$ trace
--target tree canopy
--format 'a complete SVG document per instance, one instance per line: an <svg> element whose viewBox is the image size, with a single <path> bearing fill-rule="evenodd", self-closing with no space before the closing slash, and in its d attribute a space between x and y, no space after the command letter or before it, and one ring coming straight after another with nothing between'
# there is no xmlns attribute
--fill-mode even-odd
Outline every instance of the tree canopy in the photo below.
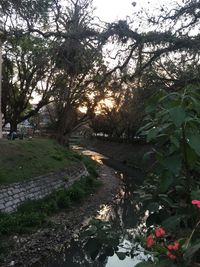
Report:
<svg viewBox="0 0 200 267"><path fill-rule="evenodd" d="M59 141L63 142L76 125L94 116L95 105L112 92L117 97L115 84L120 84L117 90L121 91L121 107L130 107L128 111L130 119L137 120L132 107L136 101L139 90L147 97L155 90L163 88L171 90L179 90L187 83L195 85L199 83L199 0L189 0L171 7L163 6L157 15L153 15L146 10L142 10L131 18L111 23L101 22L94 17L93 13L92 0L69 0L64 3L58 0L16 1L9 0L0 2L3 18L3 29L1 29L1 39L3 43L4 58L3 101L2 109L4 116L4 121L15 125L37 113L42 107L53 101L56 112L56 127ZM31 100L36 94L40 95L40 99L36 105L31 105ZM80 117L80 113L78 109L81 105L86 107L87 113ZM143 102L142 97L138 101L138 106ZM148 24L148 31L144 28ZM124 120L124 114L120 119ZM119 110L116 105L117 114ZM134 99L131 103L132 95Z"/></svg>

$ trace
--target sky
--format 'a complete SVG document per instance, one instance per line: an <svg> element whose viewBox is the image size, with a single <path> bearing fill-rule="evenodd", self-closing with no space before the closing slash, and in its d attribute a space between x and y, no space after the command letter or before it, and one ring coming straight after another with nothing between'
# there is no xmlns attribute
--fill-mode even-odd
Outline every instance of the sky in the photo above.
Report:
<svg viewBox="0 0 200 267"><path fill-rule="evenodd" d="M134 12L139 10L142 7L154 9L157 8L163 4L168 4L172 1L168 0L93 0L93 4L96 8L95 13L95 15L99 16L101 20L108 22L111 22L120 19L125 19L127 15L128 16L131 16ZM132 4L134 1L136 4L134 7Z"/></svg>
<svg viewBox="0 0 200 267"><path fill-rule="evenodd" d="M94 14L94 15L99 17L102 21L108 22L112 22L122 19L120 20L126 19L127 16L133 17L133 13L136 12L142 8L147 8L151 9L151 12L154 12L154 10L164 4L167 5L173 1L176 1L174 0L93 0L93 5L95 9ZM33 102L36 103L38 102L38 98L36 95ZM135 2L135 5L131 4ZM182 0L177 0L180 1Z"/></svg>

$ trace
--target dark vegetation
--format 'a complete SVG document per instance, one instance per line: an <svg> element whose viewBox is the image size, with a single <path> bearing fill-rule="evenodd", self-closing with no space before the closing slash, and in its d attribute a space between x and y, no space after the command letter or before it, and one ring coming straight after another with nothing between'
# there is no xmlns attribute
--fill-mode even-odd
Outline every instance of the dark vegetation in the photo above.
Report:
<svg viewBox="0 0 200 267"><path fill-rule="evenodd" d="M163 5L155 17L150 10L141 10L134 13L134 22L129 19L111 23L95 22L91 0L67 1L66 7L62 5L61 1L49 0L26 1L3 0L0 4L3 22L1 32L1 39L4 49L2 107L4 124L9 122L12 130L16 130L18 124L26 119L31 118L45 107L49 113L51 128L61 144L68 144L68 139L72 131L90 119L94 132L102 132L112 137L121 137L131 140L141 125L144 114L145 101L157 90L164 89L171 91L182 90L186 84L195 85L199 83L198 49L199 45L199 34L198 30L199 22L199 4L197 0L189 0L178 5L174 4L171 8ZM112 69L105 60L103 49L107 43L119 46L113 57L117 62ZM105 98L113 99L113 107L102 107L102 114L96 116L94 112L96 108ZM35 94L40 95L40 99L36 105L31 104ZM79 111L79 106L84 106L87 110L85 114ZM142 32L147 23L151 30ZM50 20L52 27L47 27Z"/></svg>

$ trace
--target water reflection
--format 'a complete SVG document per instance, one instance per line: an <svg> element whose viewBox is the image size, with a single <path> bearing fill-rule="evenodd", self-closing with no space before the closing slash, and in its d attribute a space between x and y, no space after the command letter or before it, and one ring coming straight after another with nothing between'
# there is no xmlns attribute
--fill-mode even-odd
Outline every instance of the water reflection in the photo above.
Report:
<svg viewBox="0 0 200 267"><path fill-rule="evenodd" d="M47 263L42 263L41 267L74 267L78 266L93 267L127 267L131 266L133 267L139 262L146 257L143 252L143 250L138 243L134 241L139 228L142 229L143 223L142 218L139 218L138 207L134 200L134 194L133 194L135 187L132 177L124 175L123 173L119 173L120 176L124 183L123 186L118 194L115 198L114 202L106 205L102 205L99 210L96 217L86 226L81 231L79 235L73 238L69 246L65 247L63 251L57 255L54 255ZM100 163L107 159L107 158L100 154L92 151L87 150L82 152L86 155L88 155Z"/></svg>

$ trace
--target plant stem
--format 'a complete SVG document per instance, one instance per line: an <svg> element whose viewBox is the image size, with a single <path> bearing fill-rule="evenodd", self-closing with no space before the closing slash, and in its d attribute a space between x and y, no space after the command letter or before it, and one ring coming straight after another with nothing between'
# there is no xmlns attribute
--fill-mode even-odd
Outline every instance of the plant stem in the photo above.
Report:
<svg viewBox="0 0 200 267"><path fill-rule="evenodd" d="M187 182L187 187L189 193L190 191L191 185L190 180L190 176L189 167L188 163L187 152L186 148L187 144L185 132L185 127L186 126L182 125L182 130L183 146L184 161L185 167L184 165L185 169L186 176Z"/></svg>
<svg viewBox="0 0 200 267"><path fill-rule="evenodd" d="M187 249L189 244L191 240L193 235L194 235L194 231L195 232L197 228L200 223L200 219L195 226L193 230L186 243L186 249Z"/></svg>

